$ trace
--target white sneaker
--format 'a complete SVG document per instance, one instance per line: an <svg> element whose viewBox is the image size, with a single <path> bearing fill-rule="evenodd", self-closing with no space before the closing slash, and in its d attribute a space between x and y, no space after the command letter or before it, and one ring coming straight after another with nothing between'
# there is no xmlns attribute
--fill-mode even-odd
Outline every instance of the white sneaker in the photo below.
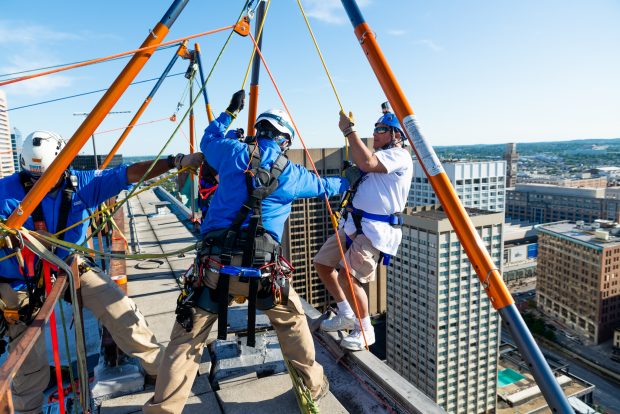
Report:
<svg viewBox="0 0 620 414"><path fill-rule="evenodd" d="M356 351L365 350L364 336L359 328L357 328L352 332L340 342L340 346L344 348L349 350ZM368 347L375 343L375 335L374 330L364 331Z"/></svg>
<svg viewBox="0 0 620 414"><path fill-rule="evenodd" d="M355 326L355 317L350 318L341 314L337 314L329 319L322 321L320 326L323 331L330 332L353 329Z"/></svg>

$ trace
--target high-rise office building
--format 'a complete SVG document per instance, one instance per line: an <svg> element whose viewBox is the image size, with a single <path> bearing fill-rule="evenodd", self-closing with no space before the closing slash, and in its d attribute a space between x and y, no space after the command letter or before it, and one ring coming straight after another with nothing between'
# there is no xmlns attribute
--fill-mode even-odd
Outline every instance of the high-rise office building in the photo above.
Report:
<svg viewBox="0 0 620 414"><path fill-rule="evenodd" d="M532 184L517 184L515 188L506 191L506 217L512 220L526 221L540 224L564 220L592 222L598 219L618 221L620 217L620 195L617 188L573 188L554 185Z"/></svg>
<svg viewBox="0 0 620 414"><path fill-rule="evenodd" d="M8 176L15 172L13 157L13 149L12 145L8 113L8 104L5 92L0 89L0 178Z"/></svg>
<svg viewBox="0 0 620 414"><path fill-rule="evenodd" d="M587 226L582 222L572 223L565 221L538 226L537 304L544 313L557 319L564 325L591 343L599 343L612 337L614 328L620 325L620 225L606 221L599 221Z"/></svg>
<svg viewBox="0 0 620 414"><path fill-rule="evenodd" d="M19 161L22 148L22 135L20 131L16 128L14 128L11 134L11 140L13 155L13 160L14 170L18 173L21 169Z"/></svg>
<svg viewBox="0 0 620 414"><path fill-rule="evenodd" d="M466 161L444 162L443 166L448 177L461 201L464 206L493 211L504 211L505 201L505 187L506 161L500 160L496 161ZM414 158L414 176L408 199L408 206L412 207L438 204L439 202L426 176L420 163Z"/></svg>
<svg viewBox="0 0 620 414"><path fill-rule="evenodd" d="M74 169L79 170L95 170L102 165L107 155L103 154L104 155L97 155L97 162L95 165L95 157L92 155L77 155L72 162L71 165ZM115 154L110 162L106 168L112 168L122 164L123 162L123 158L122 154Z"/></svg>
<svg viewBox="0 0 620 414"><path fill-rule="evenodd" d="M499 315L493 308L446 215L438 206L423 206L408 210L404 216L403 237L400 253L387 272L387 364L450 413L491 413L496 406L497 368L499 333ZM473 223L497 266L501 268L503 213L466 209Z"/></svg>
<svg viewBox="0 0 620 414"><path fill-rule="evenodd" d="M292 284L295 289L307 302L320 309L327 307L331 302L328 294L313 266L313 258L328 237L333 234L333 229L324 198L298 199L293 203L290 217L285 226L282 240L283 254L290 259L292 264L295 268ZM323 148L308 150L321 176L329 176L340 175L343 162L346 158L346 152L344 148ZM386 308L386 275L384 266L378 266L376 280L368 285L367 290L369 298L369 309L371 314L382 313ZM303 149L292 149L287 152L288 159L311 170L311 162ZM330 198L330 204L333 210L337 210L340 200L340 195ZM372 149L372 139L364 139L367 146Z"/></svg>
<svg viewBox="0 0 620 414"><path fill-rule="evenodd" d="M508 143L505 148L504 159L507 163L506 174L506 187L512 188L516 185L517 179L517 168L518 160L519 156L516 150L516 143Z"/></svg>

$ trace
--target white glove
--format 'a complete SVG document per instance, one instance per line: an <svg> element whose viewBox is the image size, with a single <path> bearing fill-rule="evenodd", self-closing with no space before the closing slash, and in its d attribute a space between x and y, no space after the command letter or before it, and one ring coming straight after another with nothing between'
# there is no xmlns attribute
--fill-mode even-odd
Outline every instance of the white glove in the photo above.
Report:
<svg viewBox="0 0 620 414"><path fill-rule="evenodd" d="M183 168L188 167L194 171L198 170L204 159L203 153L199 152L189 154L178 154L175 158L175 167L179 170Z"/></svg>

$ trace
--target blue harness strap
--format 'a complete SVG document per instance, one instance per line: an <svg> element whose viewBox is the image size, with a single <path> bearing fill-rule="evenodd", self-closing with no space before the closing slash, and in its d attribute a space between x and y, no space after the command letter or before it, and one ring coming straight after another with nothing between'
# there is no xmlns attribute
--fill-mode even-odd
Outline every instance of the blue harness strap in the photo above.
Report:
<svg viewBox="0 0 620 414"><path fill-rule="evenodd" d="M262 277L260 269L249 267L235 266L229 265L225 265L220 269L220 273L223 274L234 277L258 278Z"/></svg>
<svg viewBox="0 0 620 414"><path fill-rule="evenodd" d="M403 219L400 213L385 215L369 213L363 210L354 207L351 205L347 207L347 211L351 213L358 234L363 234L361 223L361 219L364 218L371 220L388 223L390 226L399 227L403 225ZM382 257L382 264L385 266L389 266L392 255L380 252L380 260ZM347 249L352 245L352 239L346 234L346 245Z"/></svg>
<svg viewBox="0 0 620 414"><path fill-rule="evenodd" d="M393 226L402 226L403 222L402 214L393 214L385 215L370 213L360 209L350 206L349 211L356 215L361 215L361 217L367 219L381 222L385 222Z"/></svg>

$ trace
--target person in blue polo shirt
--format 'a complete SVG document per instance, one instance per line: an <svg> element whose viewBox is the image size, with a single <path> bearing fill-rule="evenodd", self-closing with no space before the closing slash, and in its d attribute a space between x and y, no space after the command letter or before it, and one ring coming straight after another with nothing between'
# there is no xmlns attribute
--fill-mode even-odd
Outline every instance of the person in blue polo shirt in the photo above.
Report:
<svg viewBox="0 0 620 414"><path fill-rule="evenodd" d="M246 279L232 276L225 269L239 267L279 269L280 244L285 222L291 213L291 205L296 199L329 196L343 193L348 187L348 181L340 177L321 178L301 166L288 161L284 155L295 137L295 130L287 114L281 110L268 110L259 115L255 124L256 136L245 143L225 138L225 132L244 104L245 94L243 90L234 94L228 109L207 127L200 146L208 162L219 175L219 184L201 227L203 246L198 255L197 267L203 269L200 277L204 285L194 286L193 294L203 289L194 307L177 306L177 319L158 374L154 396L142 407L145 414L178 413L182 412L196 375L206 339L219 316L218 330L220 335L225 335L225 314L229 295L246 297L249 301L248 310L252 305L252 282L261 278L255 306L267 315L277 333L283 354L297 370L315 401L327 392L328 384L321 365L316 362L313 341L299 297L287 280L276 283L263 271ZM207 299L218 297L216 307ZM248 332L253 328L250 310ZM271 295L272 291L280 292L283 296ZM248 333L248 345L253 336Z"/></svg>
<svg viewBox="0 0 620 414"><path fill-rule="evenodd" d="M84 307L88 308L110 332L116 343L125 353L139 359L147 375L155 376L162 356L162 349L133 301L127 297L109 277L91 261L78 256L71 256L69 251L59 248L54 253L62 259L78 260L80 271L81 293ZM152 160L103 170L89 171L67 170L52 190L46 195L32 215L24 224L25 229L55 233L89 216L93 209L139 180L147 170ZM26 138L20 160L22 171L0 180L0 219L5 219L18 208L25 195L58 155L66 143L57 133L36 130ZM8 334L13 342L20 336L34 317L38 307L35 281L38 275L23 275L17 259L13 257L0 262L0 308L9 323ZM14 408L21 413L40 413L44 400L44 391L49 381L49 370L44 339L41 335L13 380L12 385ZM197 154L171 156L166 160L157 161L147 178L155 177L173 168L197 168L203 160L202 154ZM85 242L88 221L63 233L60 237L68 242L79 244ZM0 252L0 258L10 254L13 249L3 248Z"/></svg>

